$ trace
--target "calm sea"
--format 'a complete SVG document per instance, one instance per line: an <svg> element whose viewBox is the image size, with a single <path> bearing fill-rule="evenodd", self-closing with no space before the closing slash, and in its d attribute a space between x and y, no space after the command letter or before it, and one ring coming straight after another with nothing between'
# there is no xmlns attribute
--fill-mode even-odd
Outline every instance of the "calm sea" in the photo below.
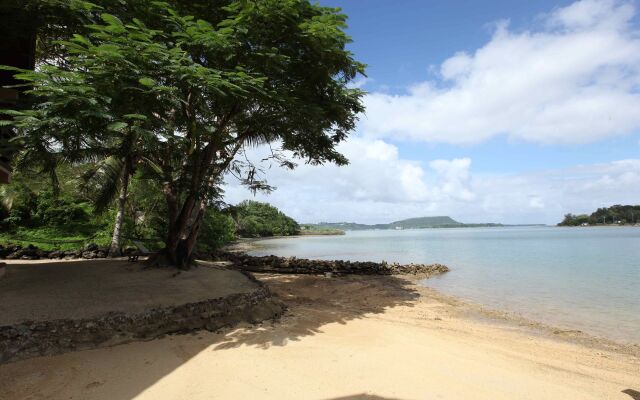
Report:
<svg viewBox="0 0 640 400"><path fill-rule="evenodd" d="M628 343L640 343L640 228L624 227L572 228L544 227L509 227L505 228L467 228L408 230L352 231L343 236L324 236L266 240L260 243L265 247L251 254L260 255L296 256L301 258L385 261L405 263L442 263L451 267L451 272L429 280L424 284L447 294L454 295L492 308L516 313L524 317L567 329L574 329Z"/></svg>

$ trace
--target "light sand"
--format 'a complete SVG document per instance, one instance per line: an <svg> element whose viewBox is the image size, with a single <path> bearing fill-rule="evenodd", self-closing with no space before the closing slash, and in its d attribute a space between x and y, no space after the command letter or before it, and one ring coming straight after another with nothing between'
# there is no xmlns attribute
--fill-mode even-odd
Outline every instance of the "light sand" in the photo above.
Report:
<svg viewBox="0 0 640 400"><path fill-rule="evenodd" d="M640 360L636 347L619 347L594 340L585 344L549 331L504 320L486 319L473 308L397 277L359 277L329 278L309 276L266 276L261 276L290 307L289 313L279 322L258 327L246 327L216 334L207 332L31 360L0 366L0 399L194 399L581 399L640 399Z"/></svg>

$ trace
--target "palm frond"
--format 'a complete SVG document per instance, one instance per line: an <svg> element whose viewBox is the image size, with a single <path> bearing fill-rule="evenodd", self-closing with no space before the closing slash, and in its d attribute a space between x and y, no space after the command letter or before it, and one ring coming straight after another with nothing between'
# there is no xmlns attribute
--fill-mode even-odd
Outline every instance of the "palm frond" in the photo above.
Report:
<svg viewBox="0 0 640 400"><path fill-rule="evenodd" d="M94 205L96 212L100 213L106 210L113 201L118 193L121 183L121 179L125 165L124 160L120 158L112 157L107 157L101 161L93 168L89 170L83 175L81 189L85 191Z"/></svg>

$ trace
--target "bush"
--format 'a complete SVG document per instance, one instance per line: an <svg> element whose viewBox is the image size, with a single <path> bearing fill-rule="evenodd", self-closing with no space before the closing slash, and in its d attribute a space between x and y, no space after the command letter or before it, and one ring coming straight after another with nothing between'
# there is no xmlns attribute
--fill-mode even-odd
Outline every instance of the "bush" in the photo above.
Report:
<svg viewBox="0 0 640 400"><path fill-rule="evenodd" d="M235 239L235 224L233 220L229 215L225 214L218 210L212 209L207 212L202 222L201 229L198 236L197 250L200 252L210 252L216 250Z"/></svg>
<svg viewBox="0 0 640 400"><path fill-rule="evenodd" d="M0 196L0 201L2 204L2 223L10 228L14 228L21 225L26 225L32 223L32 213L37 207L37 195L24 183L20 182L16 182L8 186L3 187Z"/></svg>
<svg viewBox="0 0 640 400"><path fill-rule="evenodd" d="M286 215L270 204L247 200L232 209L236 220L238 234L243 237L283 236L290 236L298 233L300 229L296 221Z"/></svg>
<svg viewBox="0 0 640 400"><path fill-rule="evenodd" d="M83 222L89 222L90 218L87 204L78 203L68 198L61 196L56 197L51 190L45 190L38 195L35 213L32 218L36 225L43 226L60 226Z"/></svg>

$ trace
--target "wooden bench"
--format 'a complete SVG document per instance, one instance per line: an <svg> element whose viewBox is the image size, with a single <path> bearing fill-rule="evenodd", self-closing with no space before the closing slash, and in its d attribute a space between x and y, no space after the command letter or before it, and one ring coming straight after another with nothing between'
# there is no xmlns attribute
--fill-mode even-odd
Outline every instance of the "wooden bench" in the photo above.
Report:
<svg viewBox="0 0 640 400"><path fill-rule="evenodd" d="M155 252L151 251L145 247L143 243L139 241L133 241L133 242L137 248L137 250L133 252L128 254L128 261L132 262L136 262L140 256L149 256L155 254Z"/></svg>

